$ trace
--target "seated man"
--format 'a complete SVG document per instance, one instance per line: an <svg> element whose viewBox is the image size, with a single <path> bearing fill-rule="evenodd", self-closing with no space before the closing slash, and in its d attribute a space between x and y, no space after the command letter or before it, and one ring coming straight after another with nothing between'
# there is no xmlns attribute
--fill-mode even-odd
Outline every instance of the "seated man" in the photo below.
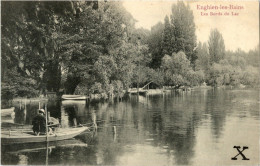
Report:
<svg viewBox="0 0 260 166"><path fill-rule="evenodd" d="M46 134L46 120L45 113L44 109L39 109L38 113L33 119L32 123L33 127L33 131L36 135L45 134ZM48 123L47 127L48 125L48 132L51 136L52 135L54 130L55 130L55 128L59 127L59 120L52 117L49 117Z"/></svg>
<svg viewBox="0 0 260 166"><path fill-rule="evenodd" d="M44 109L40 109L38 113L33 119L32 123L33 127L33 132L37 135L41 134L45 134L46 132L46 119L44 113L45 113Z"/></svg>

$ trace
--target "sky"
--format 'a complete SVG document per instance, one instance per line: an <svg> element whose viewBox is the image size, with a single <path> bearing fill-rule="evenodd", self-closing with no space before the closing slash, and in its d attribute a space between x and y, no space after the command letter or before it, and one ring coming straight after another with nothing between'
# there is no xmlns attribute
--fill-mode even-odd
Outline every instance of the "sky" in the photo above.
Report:
<svg viewBox="0 0 260 166"><path fill-rule="evenodd" d="M245 51L256 48L259 43L259 3L257 0L253 1L212 1L214 0L206 1L201 1L189 0L184 2L189 5L193 12L194 17L194 21L196 25L196 31L197 41L206 42L208 41L209 36L211 29L217 28L223 36L225 43L226 49L235 51L239 48ZM165 1L161 0L151 1L136 1L138 0L132 1L126 0L124 3L126 10L131 13L134 18L138 21L136 24L136 28L142 27L150 30L151 27L160 21L163 22L166 15L170 16L171 12L171 5L177 2L169 0ZM225 6L230 7L231 4L235 7L241 6L239 7L243 9L220 9L220 6ZM217 6L219 9L213 9L205 11L201 8L208 5L208 6ZM221 12L223 16L210 15L210 11L216 13ZM208 13L208 16L202 16L200 12ZM234 13L238 13L238 15L232 15L232 11ZM224 15L226 12L230 14L228 16Z"/></svg>

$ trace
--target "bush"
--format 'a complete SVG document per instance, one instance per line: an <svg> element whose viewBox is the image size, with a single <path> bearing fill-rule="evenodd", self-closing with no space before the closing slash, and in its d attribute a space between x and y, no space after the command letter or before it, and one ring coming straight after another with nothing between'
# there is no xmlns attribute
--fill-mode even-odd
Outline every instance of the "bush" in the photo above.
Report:
<svg viewBox="0 0 260 166"><path fill-rule="evenodd" d="M2 83L1 90L1 99L4 100L11 100L15 97L16 93L15 87L13 86L7 85L6 83Z"/></svg>

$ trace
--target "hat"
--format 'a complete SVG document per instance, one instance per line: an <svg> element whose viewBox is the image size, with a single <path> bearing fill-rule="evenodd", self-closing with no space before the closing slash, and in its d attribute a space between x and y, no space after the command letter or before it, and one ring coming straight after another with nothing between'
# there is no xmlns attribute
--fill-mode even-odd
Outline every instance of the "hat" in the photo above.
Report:
<svg viewBox="0 0 260 166"><path fill-rule="evenodd" d="M44 109L39 109L39 113L45 113Z"/></svg>

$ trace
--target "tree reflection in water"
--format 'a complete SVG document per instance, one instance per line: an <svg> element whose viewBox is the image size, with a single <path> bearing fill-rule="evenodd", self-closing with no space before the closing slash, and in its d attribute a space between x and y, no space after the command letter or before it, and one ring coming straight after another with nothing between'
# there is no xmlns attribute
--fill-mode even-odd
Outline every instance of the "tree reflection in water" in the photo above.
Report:
<svg viewBox="0 0 260 166"><path fill-rule="evenodd" d="M74 139L78 145L71 146L65 142L64 146L55 146L49 156L49 164L54 164L111 165L190 165L201 162L198 156L201 152L197 145L206 144L210 147L218 144L224 137L229 135L225 131L226 126L231 122L227 121L227 117L235 119L237 117L241 119L241 125L246 126L248 121L252 121L259 118L257 99L259 98L257 92L253 91L248 91L240 92L217 89L218 90L204 90L179 93L175 92L171 92L160 95L140 96L134 95L119 102L115 101L100 102L94 101L90 102L80 101L67 101L48 103L48 109L53 117L60 118L63 127L73 126L75 118L78 124L92 124L96 120L97 127L97 131L91 134L87 133L78 136ZM45 160L37 157L46 155L44 150L38 150L31 152L22 152L17 154L9 153L2 153L2 164L17 164L23 160L27 160L27 164L45 164ZM30 123L33 110L38 106L28 102L27 109L27 119L21 123ZM216 149L212 148L202 152L214 154ZM209 139L204 140L204 137L210 132ZM4 148L1 152L7 152L11 149ZM246 97L249 102L245 103L241 102ZM250 129L247 134L252 134ZM245 137L239 139L249 139ZM81 146L87 144L89 146Z"/></svg>

